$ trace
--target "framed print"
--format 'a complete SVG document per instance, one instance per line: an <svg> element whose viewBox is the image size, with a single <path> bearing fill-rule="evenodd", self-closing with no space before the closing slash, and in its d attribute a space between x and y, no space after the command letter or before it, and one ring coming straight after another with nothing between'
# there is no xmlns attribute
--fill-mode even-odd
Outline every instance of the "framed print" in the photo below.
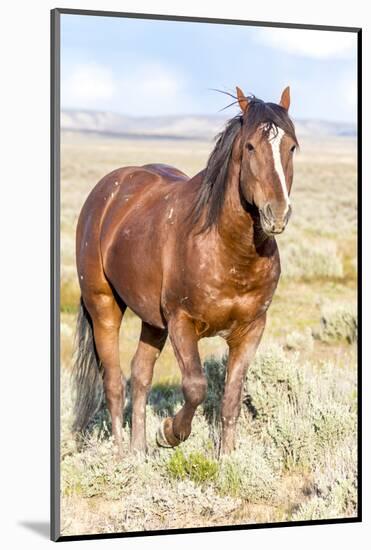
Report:
<svg viewBox="0 0 371 550"><path fill-rule="evenodd" d="M360 313L361 29L351 28L58 9L52 11L52 141L52 407L52 539L64 540L361 521L360 362Z"/></svg>

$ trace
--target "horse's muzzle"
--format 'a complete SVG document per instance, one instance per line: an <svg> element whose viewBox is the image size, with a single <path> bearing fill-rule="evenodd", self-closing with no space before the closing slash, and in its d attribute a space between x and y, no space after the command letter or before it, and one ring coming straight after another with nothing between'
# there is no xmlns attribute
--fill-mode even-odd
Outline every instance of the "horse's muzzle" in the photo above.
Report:
<svg viewBox="0 0 371 550"><path fill-rule="evenodd" d="M291 216L292 208L290 204L283 216L275 215L269 203L268 203L259 210L260 218L261 225L263 230L268 236L272 236L280 234L283 232Z"/></svg>

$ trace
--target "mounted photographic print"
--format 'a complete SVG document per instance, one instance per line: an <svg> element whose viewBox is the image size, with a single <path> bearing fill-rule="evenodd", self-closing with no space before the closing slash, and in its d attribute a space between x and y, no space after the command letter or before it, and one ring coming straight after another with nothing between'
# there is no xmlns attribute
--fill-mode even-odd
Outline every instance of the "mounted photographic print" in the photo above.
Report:
<svg viewBox="0 0 371 550"><path fill-rule="evenodd" d="M361 521L360 482L360 376L358 350L360 163L360 29L57 9L52 15L52 539L60 540Z"/></svg>

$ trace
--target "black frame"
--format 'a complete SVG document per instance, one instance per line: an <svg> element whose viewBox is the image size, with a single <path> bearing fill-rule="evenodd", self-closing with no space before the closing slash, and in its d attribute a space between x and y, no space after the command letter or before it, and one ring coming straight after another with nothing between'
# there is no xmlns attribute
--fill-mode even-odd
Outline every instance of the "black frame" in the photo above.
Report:
<svg viewBox="0 0 371 550"><path fill-rule="evenodd" d="M362 233L362 71L362 28L308 24L280 23L227 19L105 11L56 8L51 11L51 157L51 341L51 405L50 409L51 419L51 499L50 532L51 540L56 542L65 541L115 538L207 532L245 530L277 527L323 525L362 522L362 348ZM321 30L339 32L351 32L357 34L357 253L357 310L359 322L357 379L358 399L358 413L357 456L358 486L357 517L347 518L282 522L242 525L233 525L161 530L61 536L60 531L60 18L63 14L157 20L177 21L252 26L257 27L274 27L294 29Z"/></svg>

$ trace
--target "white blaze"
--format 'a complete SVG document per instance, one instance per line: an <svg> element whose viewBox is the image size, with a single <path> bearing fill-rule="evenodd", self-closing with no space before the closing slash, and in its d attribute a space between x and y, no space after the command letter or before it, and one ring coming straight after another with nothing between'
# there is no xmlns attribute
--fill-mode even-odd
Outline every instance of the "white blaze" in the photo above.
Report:
<svg viewBox="0 0 371 550"><path fill-rule="evenodd" d="M281 157L280 150L280 146L283 135L284 137L284 132L281 128L277 128L277 132L274 128L272 128L269 135L269 142L271 146L272 150L274 165L275 170L279 178L283 193L286 204L286 213L290 204L286 182L285 174L284 174Z"/></svg>

